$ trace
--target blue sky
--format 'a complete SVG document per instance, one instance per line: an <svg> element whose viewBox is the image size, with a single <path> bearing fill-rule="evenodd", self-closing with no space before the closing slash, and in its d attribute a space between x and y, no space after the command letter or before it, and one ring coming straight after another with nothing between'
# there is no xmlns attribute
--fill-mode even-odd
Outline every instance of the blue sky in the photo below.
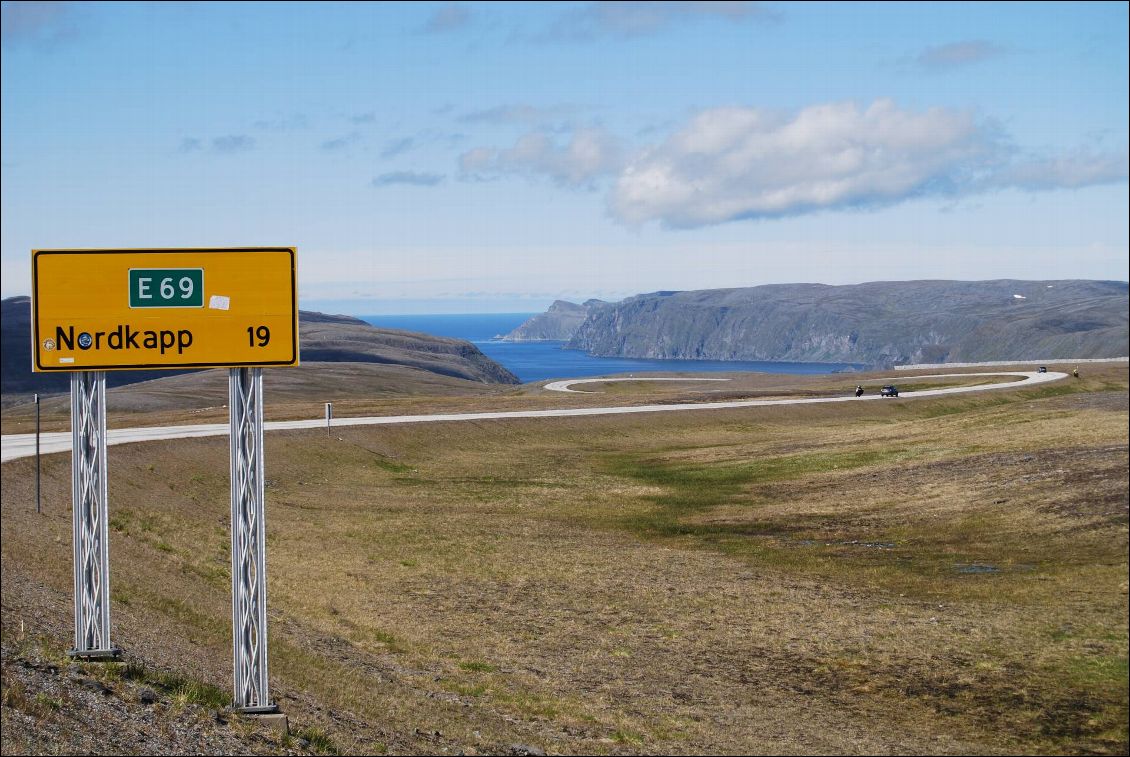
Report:
<svg viewBox="0 0 1130 757"><path fill-rule="evenodd" d="M834 284L920 278L1128 278L1128 21L1126 4L596 3L524 4L3 3L0 267L3 297L29 292L29 250L38 247L297 245L302 306L352 313L537 311L554 299L618 299L638 292L806 281Z"/></svg>

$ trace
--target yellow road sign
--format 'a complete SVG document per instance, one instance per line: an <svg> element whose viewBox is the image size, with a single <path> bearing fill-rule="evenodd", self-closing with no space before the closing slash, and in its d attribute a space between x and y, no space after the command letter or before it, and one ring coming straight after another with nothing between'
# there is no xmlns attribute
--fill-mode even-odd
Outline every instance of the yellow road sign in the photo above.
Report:
<svg viewBox="0 0 1130 757"><path fill-rule="evenodd" d="M99 250L34 250L32 254L33 285L32 290L33 371L118 370L297 365L299 361L295 248L205 248L197 249Z"/></svg>

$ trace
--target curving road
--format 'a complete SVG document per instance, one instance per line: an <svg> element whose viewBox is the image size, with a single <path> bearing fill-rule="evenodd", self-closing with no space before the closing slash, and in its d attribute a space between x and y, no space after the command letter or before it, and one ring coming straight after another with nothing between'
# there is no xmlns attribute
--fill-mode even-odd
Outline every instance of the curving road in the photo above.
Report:
<svg viewBox="0 0 1130 757"><path fill-rule="evenodd" d="M443 414L362 417L333 419L333 427L393 424L590 416L657 412L698 411L768 406L871 401L883 399L876 394L859 397L847 396L769 400L749 400L651 405ZM986 373L942 374L908 377L901 379L950 378L967 378L971 376L1021 376L1023 381L971 386L901 392L898 401L962 393L1008 389L1066 379L1069 374L1058 372L993 372ZM112 429L107 432L107 445L172 439L228 435L228 423L211 424ZM35 455L35 434L20 434L0 436L0 463ZM41 454L69 451L71 446L71 432L43 433L40 438ZM325 419L265 422L265 431L325 428ZM574 383L606 381L611 379L583 379L554 383L565 388ZM689 379L697 381L718 379Z"/></svg>
<svg viewBox="0 0 1130 757"><path fill-rule="evenodd" d="M711 381L730 381L730 378L706 378L684 377L643 377L639 378L632 377L628 378L602 378L572 379L547 383L543 388L550 391L573 393L601 393L571 389L570 387L577 384L623 382L653 381L664 382L688 382Z"/></svg>

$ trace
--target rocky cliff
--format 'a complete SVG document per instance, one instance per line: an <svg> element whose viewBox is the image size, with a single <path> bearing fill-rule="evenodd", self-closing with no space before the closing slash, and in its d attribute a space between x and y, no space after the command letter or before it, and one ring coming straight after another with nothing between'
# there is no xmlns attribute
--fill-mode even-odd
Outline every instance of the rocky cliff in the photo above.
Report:
<svg viewBox="0 0 1130 757"><path fill-rule="evenodd" d="M591 312L609 304L599 300L591 299L580 305L562 300L555 301L547 311L528 320L504 337L504 341L569 341Z"/></svg>
<svg viewBox="0 0 1130 757"><path fill-rule="evenodd" d="M1128 286L1126 282L1072 280L1050 281L997 280L977 282L943 281L876 282L849 286L809 284L771 285L748 288L642 294L590 312L567 346L595 355L649 358L846 362L874 364L1040 359L1050 357L1115 357L1128 355Z"/></svg>

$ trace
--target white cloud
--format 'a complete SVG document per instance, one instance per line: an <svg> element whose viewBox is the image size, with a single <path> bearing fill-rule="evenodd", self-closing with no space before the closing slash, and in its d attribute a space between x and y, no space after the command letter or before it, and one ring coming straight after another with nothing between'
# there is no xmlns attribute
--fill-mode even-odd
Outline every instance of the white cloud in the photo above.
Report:
<svg viewBox="0 0 1130 757"><path fill-rule="evenodd" d="M552 39L585 41L605 36L636 37L658 33L666 28L698 18L721 18L733 23L754 19L773 22L779 18L778 14L759 3L736 0L700 1L696 2L673 0L654 2L638 0L625 1L606 0L572 8L565 12L553 23L545 37Z"/></svg>
<svg viewBox="0 0 1130 757"><path fill-rule="evenodd" d="M1126 181L1129 172L1130 157L1125 152L1120 154L1101 154L1083 151L1077 151L1057 156L1042 158L1036 157L1020 160L1006 167L990 178L991 185L1031 190L1045 190L1065 188L1076 188Z"/></svg>
<svg viewBox="0 0 1130 757"><path fill-rule="evenodd" d="M270 118L266 118L257 120L252 124L256 129L279 132L284 131L301 130L309 127L309 120L305 114L296 112L286 115L276 115Z"/></svg>
<svg viewBox="0 0 1130 757"><path fill-rule="evenodd" d="M382 158L390 158L412 149L415 145L415 139L412 137L404 137L388 141L380 154Z"/></svg>
<svg viewBox="0 0 1130 757"><path fill-rule="evenodd" d="M423 31L430 33L439 33L452 31L467 26L471 19L471 11L467 6L456 3L448 3L434 10L428 21L424 24Z"/></svg>
<svg viewBox="0 0 1130 757"><path fill-rule="evenodd" d="M1010 187L1029 190L1071 188L1126 180L1126 155L1067 154L1043 159L1014 160L1015 150L992 124L977 120L970 112L940 108L919 112L901 109L892 100L880 99L864 109L851 102L815 105L790 115L750 108L731 107L703 111L663 143L638 153L623 170L608 197L611 215L631 225L655 220L672 227L696 227L746 218L775 218L831 209L886 206L921 196L956 196Z"/></svg>
<svg viewBox="0 0 1130 757"><path fill-rule="evenodd" d="M863 110L852 102L811 106L792 116L748 108L722 108L702 112L660 146L644 151L624 169L609 198L614 216L630 224L659 219L672 226L698 226L741 218L786 216L824 208L887 204L918 194L953 191L969 180L968 175L984 170L1000 151L992 130L980 124L967 112L933 109L920 113L900 110L891 100L880 100Z"/></svg>
<svg viewBox="0 0 1130 757"><path fill-rule="evenodd" d="M588 127L575 130L566 144L562 145L545 132L531 132L519 138L513 147L502 149L479 147L464 153L459 160L463 175L481 178L491 178L506 174L533 176L544 175L563 185L575 187L591 186L597 178L616 172L622 164L622 152L618 141L603 128Z"/></svg>
<svg viewBox="0 0 1130 757"><path fill-rule="evenodd" d="M410 171L396 171L379 175L372 180L371 185L377 188L395 185L424 186L435 186L443 182L444 176L440 174Z"/></svg>
<svg viewBox="0 0 1130 757"><path fill-rule="evenodd" d="M325 151L338 151L346 148L359 141L361 138L360 132L354 131L344 135L321 142L321 149Z"/></svg>
<svg viewBox="0 0 1130 757"><path fill-rule="evenodd" d="M583 110L580 106L567 104L548 106L537 106L521 103L504 105L468 112L459 117L460 121L466 123L523 123L544 128L551 124L559 123Z"/></svg>
<svg viewBox="0 0 1130 757"><path fill-rule="evenodd" d="M75 39L78 35L79 24L76 23L75 10L79 6L73 2L26 1L22 2L4 2L0 7L0 42L4 47L26 44L47 48Z"/></svg>
<svg viewBox="0 0 1130 757"><path fill-rule="evenodd" d="M256 144L254 138L245 134L234 134L219 137L215 137L210 140L210 151L219 154L230 154L252 150ZM179 148L180 153L191 153L203 151L205 147L204 140L194 137L182 138Z"/></svg>
<svg viewBox="0 0 1130 757"><path fill-rule="evenodd" d="M885 207L920 197L939 197L951 201L977 194L1010 189L1029 191L1068 189L1123 182L1128 177L1127 154L1079 151L1043 156L1023 156L994 122L977 118L972 111L940 108L918 111L901 108L887 98L864 107L852 102L818 104L792 113L743 107L726 107L701 111L661 143L629 153L619 139L600 127L574 129L564 142L543 129L531 131L506 148L479 146L460 155L460 168L463 178L496 179L506 176L546 177L567 188L593 188L612 179L606 203L612 218L633 226L656 220L666 227L700 227L744 219L782 218L820 211Z"/></svg>
<svg viewBox="0 0 1130 757"><path fill-rule="evenodd" d="M238 134L216 137L211 140L211 148L213 152L229 154L232 153L242 152L253 149L255 145L255 139L245 134Z"/></svg>
<svg viewBox="0 0 1130 757"><path fill-rule="evenodd" d="M1005 53L1004 48L984 40L968 40L927 48L918 55L916 61L923 68L934 70L944 70L973 64Z"/></svg>

